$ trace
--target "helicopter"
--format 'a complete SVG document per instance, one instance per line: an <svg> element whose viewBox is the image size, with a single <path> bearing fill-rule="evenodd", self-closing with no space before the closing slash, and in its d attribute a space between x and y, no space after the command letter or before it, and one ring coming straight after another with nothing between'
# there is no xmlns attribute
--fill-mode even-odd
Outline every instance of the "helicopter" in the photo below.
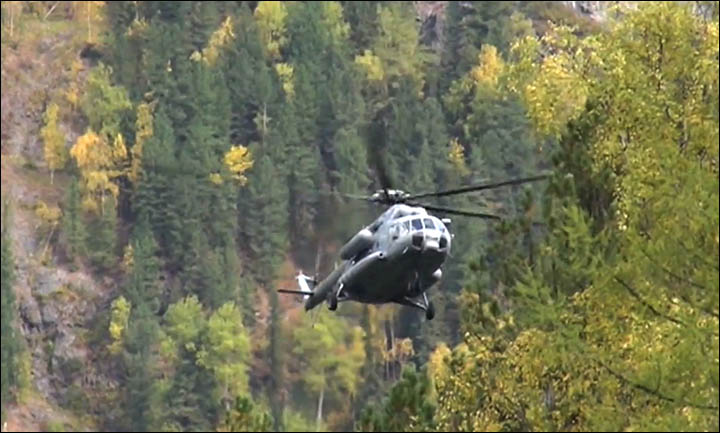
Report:
<svg viewBox="0 0 720 433"><path fill-rule="evenodd" d="M450 253L453 238L451 218L438 218L430 212L481 218L492 220L502 220L499 216L486 213L454 209L421 203L415 200L422 198L447 196L514 185L542 180L548 178L547 174L468 186L442 191L413 194L389 188L389 181L380 169L382 188L370 196L342 194L347 197L390 206L370 224L358 231L340 250L339 256L342 261L332 272L320 281L301 272L296 276L299 290L278 289L279 292L304 296L306 312L327 301L329 310L335 311L341 302L352 301L368 304L383 304L394 303L423 310L428 321L434 319L435 307L426 294L442 277L442 267Z"/></svg>

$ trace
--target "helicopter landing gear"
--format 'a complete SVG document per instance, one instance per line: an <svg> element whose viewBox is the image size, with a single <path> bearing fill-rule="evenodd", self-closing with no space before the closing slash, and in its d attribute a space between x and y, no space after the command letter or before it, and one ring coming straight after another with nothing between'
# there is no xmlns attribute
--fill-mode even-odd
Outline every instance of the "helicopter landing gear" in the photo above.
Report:
<svg viewBox="0 0 720 433"><path fill-rule="evenodd" d="M342 283L336 292L331 290L328 296L328 308L330 311L334 311L337 309L338 301L338 296L341 292L343 287Z"/></svg>
<svg viewBox="0 0 720 433"><path fill-rule="evenodd" d="M338 303L336 294L332 291L328 296L328 309L331 311L335 311L337 308L337 303Z"/></svg>
<svg viewBox="0 0 720 433"><path fill-rule="evenodd" d="M431 300L428 304L428 306L425 312L426 314L426 320L430 321L431 320L434 318L435 314L434 304L433 304Z"/></svg>
<svg viewBox="0 0 720 433"><path fill-rule="evenodd" d="M422 293L422 302L414 300L408 297L404 297L401 301L395 301L400 304L412 307L417 308L424 311L428 321L433 319L435 314L434 304L428 300L426 293Z"/></svg>

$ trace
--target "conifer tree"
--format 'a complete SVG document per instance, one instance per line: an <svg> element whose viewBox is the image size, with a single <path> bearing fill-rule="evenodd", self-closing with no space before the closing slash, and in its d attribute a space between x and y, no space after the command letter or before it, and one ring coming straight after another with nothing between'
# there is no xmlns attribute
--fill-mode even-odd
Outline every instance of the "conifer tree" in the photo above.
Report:
<svg viewBox="0 0 720 433"><path fill-rule="evenodd" d="M267 154L260 154L254 167L248 175L248 190L242 195L247 198L241 204L240 210L242 221L240 229L244 236L246 246L251 252L258 265L255 273L260 281L267 283L272 281L282 260L287 242L287 186Z"/></svg>
<svg viewBox="0 0 720 433"><path fill-rule="evenodd" d="M111 196L105 200L103 204L103 211L101 215L96 217L90 226L90 236L88 244L91 252L90 257L93 264L101 270L106 271L112 268L117 263L117 215L116 202Z"/></svg>
<svg viewBox="0 0 720 433"><path fill-rule="evenodd" d="M1 421L5 422L7 404L14 402L14 388L17 383L19 343L14 323L15 315L15 295L14 284L15 280L14 265L10 235L9 206L3 196L2 211L2 242L1 281L1 291L0 295L1 305L1 323L0 327L2 340L0 348L0 364L1 372L0 377L1 381L0 390L2 413Z"/></svg>
<svg viewBox="0 0 720 433"><path fill-rule="evenodd" d="M65 198L65 205L63 210L62 223L63 236L67 254L71 261L75 261L85 254L85 249L87 234L87 230L83 215L81 204L81 199L77 176L73 175L67 192Z"/></svg>
<svg viewBox="0 0 720 433"><path fill-rule="evenodd" d="M162 301L161 297L162 293L159 283L160 262L157 257L159 251L148 219L144 213L134 227L133 234L129 245L131 249L130 263L125 264L129 267L130 274L125 290L127 298L133 306L145 305L149 313L157 313L161 306Z"/></svg>

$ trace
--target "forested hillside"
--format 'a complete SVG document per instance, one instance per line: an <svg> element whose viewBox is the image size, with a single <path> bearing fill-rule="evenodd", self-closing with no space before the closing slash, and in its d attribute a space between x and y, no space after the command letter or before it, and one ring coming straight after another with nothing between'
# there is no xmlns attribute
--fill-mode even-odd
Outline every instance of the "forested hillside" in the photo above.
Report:
<svg viewBox="0 0 720 433"><path fill-rule="evenodd" d="M718 150L720 140L718 2L212 2L96 2L15 1L2 3L2 431L457 431L718 430L720 245ZM334 270L341 246L386 208L347 200L341 194L367 194L379 189L378 154L396 188L421 193L550 171L548 181L440 199L435 204L502 215L500 222L452 216L453 252L443 270L443 280L429 291L437 312L434 321L408 306L344 303L333 313L324 305L305 313L300 297L279 295L277 289L295 289L298 270L321 277Z"/></svg>

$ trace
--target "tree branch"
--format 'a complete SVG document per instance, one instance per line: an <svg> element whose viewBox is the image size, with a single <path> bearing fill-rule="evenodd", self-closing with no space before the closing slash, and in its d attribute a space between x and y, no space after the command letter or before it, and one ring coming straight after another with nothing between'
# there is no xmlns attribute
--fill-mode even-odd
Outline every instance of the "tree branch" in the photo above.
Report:
<svg viewBox="0 0 720 433"><path fill-rule="evenodd" d="M705 287L689 279L680 276L674 273L664 266L656 261L646 252L644 248L640 248L640 251L647 257L649 261L662 270L666 273L679 281L685 282L699 289L703 290L707 290Z"/></svg>
<svg viewBox="0 0 720 433"><path fill-rule="evenodd" d="M47 20L47 19L55 9L60 2L58 0L50 9L45 15L43 18L43 21Z"/></svg>
<svg viewBox="0 0 720 433"><path fill-rule="evenodd" d="M680 399L669 397L656 390L653 390L644 385L633 382L613 370L602 361L596 361L604 368L621 382L634 388L641 390L662 400L674 403L678 403L700 409L718 411L718 406L708 405L702 405L693 403Z"/></svg>
<svg viewBox="0 0 720 433"><path fill-rule="evenodd" d="M645 250L641 248L641 252L647 257L649 261L669 275L674 278L678 281L690 284L697 288L704 290L708 290L705 287L688 279L682 277L672 272L668 269L653 259ZM678 293L679 297L688 304L694 308L698 308L702 312L706 314L716 318L720 318L720 314L717 312L701 306L697 306L697 305L687 298L687 296L681 293Z"/></svg>
<svg viewBox="0 0 720 433"><path fill-rule="evenodd" d="M625 282L616 276L613 278L619 283L634 297L643 305L656 315L660 317L664 318L674 323L684 326L687 326L684 322L662 313L657 310L640 296L636 291Z"/></svg>

